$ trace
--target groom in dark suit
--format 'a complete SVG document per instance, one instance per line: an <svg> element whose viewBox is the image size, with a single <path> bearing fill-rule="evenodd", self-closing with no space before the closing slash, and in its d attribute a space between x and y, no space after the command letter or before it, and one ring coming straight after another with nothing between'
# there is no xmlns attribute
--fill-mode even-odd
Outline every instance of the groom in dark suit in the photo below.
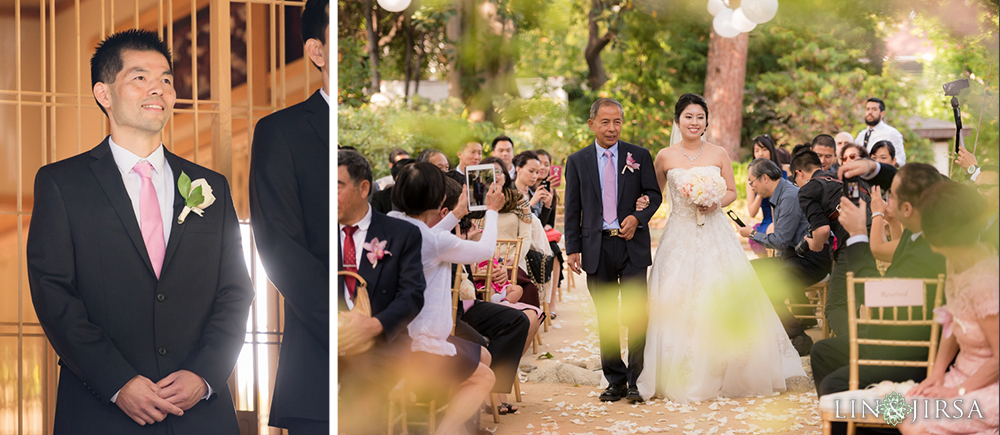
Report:
<svg viewBox="0 0 1000 435"><path fill-rule="evenodd" d="M642 400L635 384L642 370L647 322L647 269L652 263L648 222L662 201L651 157L647 149L618 140L624 120L622 105L613 99L601 98L592 104L588 125L596 136L596 142L569 156L566 167L565 224L567 259L570 269L578 274L586 270L588 286L597 310L601 348L602 370L610 386L599 396L601 401L616 401L624 397L633 402ZM622 301L623 322L628 330L628 366L622 361L619 335L619 294ZM649 205L641 211L635 211L636 201L643 195L649 196Z"/></svg>
<svg viewBox="0 0 1000 435"><path fill-rule="evenodd" d="M329 91L328 0L308 0L302 15L302 35L306 54L323 75L323 87L305 101L265 117L259 121L254 132L250 173L250 205L255 240L269 279L284 297L284 327L271 406L269 425L288 429L289 435L329 433L329 286L329 95Z"/></svg>
<svg viewBox="0 0 1000 435"><path fill-rule="evenodd" d="M154 31L130 30L107 37L92 58L93 95L110 121L110 135L93 150L43 167L36 173L34 205L27 247L28 272L35 312L61 364L54 427L54 434L239 434L233 401L227 383L243 344L248 310L254 294L244 260L239 227L226 177L171 154L160 142L160 133L170 115L176 98L169 51Z"/></svg>

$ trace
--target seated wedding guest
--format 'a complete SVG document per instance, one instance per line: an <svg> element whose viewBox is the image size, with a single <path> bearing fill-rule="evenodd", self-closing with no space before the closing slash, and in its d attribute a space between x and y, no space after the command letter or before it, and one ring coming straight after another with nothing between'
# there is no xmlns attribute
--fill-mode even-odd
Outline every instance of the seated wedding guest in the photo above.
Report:
<svg viewBox="0 0 1000 435"><path fill-rule="evenodd" d="M803 151L812 149L811 148L811 144L807 143L805 144L801 144L795 145L792 149L790 153L792 157L793 157ZM792 172L788 171L786 171L790 174Z"/></svg>
<svg viewBox="0 0 1000 435"><path fill-rule="evenodd" d="M937 278L938 274L945 273L945 258L933 251L922 231L920 207L922 194L932 186L943 181L944 177L932 166L919 163L911 163L902 167L894 177L889 195L887 213L900 222L905 229L891 264L885 272L886 278ZM820 396L848 390L849 360L848 334L844 333L815 343L810 357L817 392ZM841 213L839 219L850 234L843 249L843 255L852 271L859 277L880 277L879 272L868 245L867 227L865 222L867 205L862 200L857 207L844 197L841 201ZM909 380L922 381L926 375L926 368L861 366L859 370L859 385L865 386L887 380L898 382ZM927 360L927 350L918 348L866 346L860 348L860 358L910 360ZM859 331L859 338L889 339L929 338L930 327L883 327L871 326ZM935 297L933 287L928 287L927 299L931 305ZM834 424L835 433L844 433L846 424ZM863 300L863 293L858 294Z"/></svg>
<svg viewBox="0 0 1000 435"><path fill-rule="evenodd" d="M416 160L418 162L429 162L433 164L444 172L450 172L450 165L447 156L441 151L437 149L429 148L421 151Z"/></svg>
<svg viewBox="0 0 1000 435"><path fill-rule="evenodd" d="M830 171L832 166L838 161L836 151L836 142L832 136L825 134L818 135L812 140L810 149L817 154L820 159L823 172L824 171Z"/></svg>
<svg viewBox="0 0 1000 435"><path fill-rule="evenodd" d="M842 154L839 161L841 165L842 165L848 162L860 159L865 159L869 158L868 152L862 146L854 144L846 144L842 151Z"/></svg>
<svg viewBox="0 0 1000 435"><path fill-rule="evenodd" d="M388 213L393 210L393 205L391 199L391 193L395 181L393 181L393 185L390 185L384 189L374 193L371 198L371 205L376 210L383 213ZM407 158L403 158L394 163L390 171L392 179L395 180L404 167L417 162L417 160Z"/></svg>
<svg viewBox="0 0 1000 435"><path fill-rule="evenodd" d="M26 248L27 272L35 314L60 362L52 433L80 435L173 433L238 435L240 431L228 381L243 347L248 311L255 294L246 268L239 224L226 177L173 154L161 142L161 131L171 116L176 98L170 49L154 32L132 29L110 35L100 42L91 60L92 93L107 118L111 133L90 151L41 167L35 176L34 199ZM204 197L197 205L191 185ZM187 197L196 212L181 207Z"/></svg>
<svg viewBox="0 0 1000 435"><path fill-rule="evenodd" d="M747 198L747 213L750 218L756 218L760 213L761 217L760 222L753 225L752 229L754 229L761 233L766 233L772 221L772 214L771 203L768 198L764 198L757 194L748 182L745 186ZM780 168L781 166L778 159L778 155L772 140L769 136L765 134L754 138L752 143L754 159L768 159L774 162ZM752 250L760 257L766 256L766 248L752 238L749 243Z"/></svg>
<svg viewBox="0 0 1000 435"><path fill-rule="evenodd" d="M421 256L426 283L423 308L408 326L412 352L408 366L412 368L407 381L416 388L445 389L454 385L453 398L434 434L457 434L464 422L475 414L495 384L495 377L489 367L490 353L480 345L452 336L453 316L451 307L452 263L477 262L491 258L495 250L497 212L504 203L500 184L493 183L485 199L487 208L483 236L479 241L463 240L451 233L454 223L437 227L450 212L441 206L445 203L445 176L436 166L426 162L420 162L406 167L399 175L393 193L393 203L399 210L389 214L414 225L422 234Z"/></svg>
<svg viewBox="0 0 1000 435"><path fill-rule="evenodd" d="M531 191L536 191L543 186L552 196L551 206L544 207L539 217L554 257L551 284L549 295L549 314L553 320L558 316L555 311L558 300L555 296L563 278L563 259L562 250L558 244L562 234L555 230L555 220L559 199L556 189L561 183L560 174L552 173L553 158L546 150L538 149L534 151L538 156L540 164L537 180Z"/></svg>
<svg viewBox="0 0 1000 435"><path fill-rule="evenodd" d="M1000 183L1000 173L997 165L984 165L980 173L975 181L975 186L987 201L987 221L986 228L981 235L981 240L991 245L997 250L1000 241L998 235L998 210L1000 210L1000 192L998 192L998 183Z"/></svg>
<svg viewBox="0 0 1000 435"><path fill-rule="evenodd" d="M552 256L551 249L539 216L546 216L553 211L553 195L550 188L542 188L536 191L533 188L541 174L541 162L537 154L532 151L525 151L514 157L515 176L513 185L517 190L527 201L532 212L531 233L531 244L528 249L540 252L546 256ZM546 275L543 279L536 276L533 280L538 287L539 297L546 300L551 298L551 292L547 291L550 277ZM528 271L527 256L525 263L522 268Z"/></svg>
<svg viewBox="0 0 1000 435"><path fill-rule="evenodd" d="M520 359L531 343L529 336L533 338L540 324L540 310L527 304L506 302L496 303L473 300L462 300L458 308L458 319L455 336L471 341L488 340L484 345L490 353L491 359L490 368L494 373L496 380L492 391L499 394L498 413L505 415L518 411L517 407L508 403L506 395L510 392L515 381ZM446 177L444 208L452 211L434 228L446 231L458 224L468 212L467 196L463 195L463 187L455 180ZM465 233L458 231L458 237L478 241L482 234L478 229L471 229ZM494 270L493 278L499 282L510 279L503 270ZM472 331L463 329L467 325Z"/></svg>
<svg viewBox="0 0 1000 435"><path fill-rule="evenodd" d="M366 159L358 152L339 150L338 155L337 192L340 259L337 269L354 271L366 279L372 317L344 312L354 307L357 281L352 278L340 278L335 288L338 299L338 309L346 320L338 326L338 377L339 389L338 414L357 417L337 419L340 431L346 433L372 433L384 429L385 416L387 412L385 398L401 377L400 367L404 365L410 348L410 339L404 331L423 306L426 283L421 262L421 233L414 225L385 215L371 208L366 200L372 181L372 171ZM380 257L361 254L372 253L373 244L377 244L387 255ZM361 353L355 351L374 338L373 348Z"/></svg>
<svg viewBox="0 0 1000 435"><path fill-rule="evenodd" d="M787 174L789 170L789 166L791 162L792 154L788 150L783 147L776 148L776 153L779 165L783 172L783 176L787 179Z"/></svg>
<svg viewBox="0 0 1000 435"><path fill-rule="evenodd" d="M835 135L834 138L836 144L835 153L835 162L828 171L835 174L838 170L840 165L843 149L846 145L854 142L854 136L847 132L840 132Z"/></svg>
<svg viewBox="0 0 1000 435"><path fill-rule="evenodd" d="M483 148L481 143L477 139L469 138L464 140L457 153L458 159L458 163L453 172L456 172L464 177L466 172L465 168L469 166L478 165L483 157Z"/></svg>
<svg viewBox="0 0 1000 435"><path fill-rule="evenodd" d="M903 434L953 434L996 433L1000 420L1000 322L997 315L1000 310L1000 259L992 246L979 240L979 228L985 227L988 211L984 200L969 186L947 181L932 186L922 196L920 210L924 235L933 250L947 258L946 305L936 310L937 321L942 324L942 333L933 371L926 379L906 394L907 403L915 399L914 419L906 418L899 428ZM938 406L935 399L947 399L952 417L960 410L966 418L931 418Z"/></svg>
<svg viewBox="0 0 1000 435"><path fill-rule="evenodd" d="M251 152L249 197L254 239L268 278L283 297L284 323L268 425L287 429L289 435L328 434L329 429L330 287L329 248L330 206L329 119L330 107L328 100L330 62L327 58L328 0L308 0L302 14L302 33L306 54L323 76L323 87L305 101L262 118L254 130Z"/></svg>
<svg viewBox="0 0 1000 435"><path fill-rule="evenodd" d="M777 257L755 259L751 262L780 319L793 345L802 357L808 353L813 341L805 332L805 327L799 320L794 318L784 304L785 298L794 303L809 303L804 292L805 288L823 279L830 272L830 260L828 248L816 253L806 249L800 256L794 247L804 238L809 224L798 203L798 188L784 178L777 164L768 158L757 158L750 163L748 170L748 183L758 196L771 199L774 209L774 232L765 233L751 227L739 228L740 235L778 252Z"/></svg>
<svg viewBox="0 0 1000 435"><path fill-rule="evenodd" d="M888 164L898 167L899 166L896 161L896 156L895 149L891 142L886 140L882 140L874 144L870 153L870 157L877 162Z"/></svg>
<svg viewBox="0 0 1000 435"><path fill-rule="evenodd" d="M409 153L400 148L394 148L390 151L389 160L390 167L400 160L409 159L410 157ZM377 179L374 184L375 186L376 192L384 190L394 184L394 177L391 175Z"/></svg>
<svg viewBox="0 0 1000 435"><path fill-rule="evenodd" d="M500 135L493 139L491 146L491 151L490 156L499 158L511 170L507 174L509 178L514 178L513 162L514 154L515 156L513 142L511 138L504 135Z"/></svg>
<svg viewBox="0 0 1000 435"><path fill-rule="evenodd" d="M849 237L847 232L837 218L839 201L842 194L842 184L828 173L822 170L820 157L812 150L805 150L794 156L790 167L791 171L790 175L799 188L798 198L800 206L809 224L805 238L809 250L816 253L830 248L833 261L825 314L831 329L836 335L847 336L846 261L842 255L843 243Z"/></svg>
<svg viewBox="0 0 1000 435"><path fill-rule="evenodd" d="M541 306L539 295L541 291L528 277L525 258L529 249L541 243L547 243L547 239L543 241L535 233L532 227L532 222L533 215L526 197L516 188L513 180L506 178L508 171L503 162L499 158L489 157L483 160L483 164L493 164L497 168L496 183L502 183L505 202L499 213L498 220L498 239L513 239L522 238L522 245L518 260L517 277L510 277L514 282L522 287L522 293L521 302L537 307Z"/></svg>

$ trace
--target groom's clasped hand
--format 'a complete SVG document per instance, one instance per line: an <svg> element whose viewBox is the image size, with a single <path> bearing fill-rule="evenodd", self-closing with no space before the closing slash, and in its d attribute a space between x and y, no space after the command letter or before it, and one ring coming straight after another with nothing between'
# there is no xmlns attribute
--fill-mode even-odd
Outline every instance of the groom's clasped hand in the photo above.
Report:
<svg viewBox="0 0 1000 435"><path fill-rule="evenodd" d="M165 377L157 383L153 383L150 379L140 375L133 377L120 391L115 403L131 418L140 425L151 424L164 420L168 414L182 416L184 412L192 407L207 394L207 387L204 380L199 376L187 370L180 370Z"/></svg>

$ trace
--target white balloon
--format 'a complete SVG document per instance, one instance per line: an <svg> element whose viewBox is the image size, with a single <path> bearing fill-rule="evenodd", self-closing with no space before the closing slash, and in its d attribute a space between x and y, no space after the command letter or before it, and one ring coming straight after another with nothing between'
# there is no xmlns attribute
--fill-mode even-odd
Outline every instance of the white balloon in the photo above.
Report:
<svg viewBox="0 0 1000 435"><path fill-rule="evenodd" d="M707 6L708 11L712 16L716 16L719 12L726 8L726 7L722 0L709 0Z"/></svg>
<svg viewBox="0 0 1000 435"><path fill-rule="evenodd" d="M747 19L755 23L761 24L769 21L774 18L778 9L778 0L746 0L741 3L741 8Z"/></svg>
<svg viewBox="0 0 1000 435"><path fill-rule="evenodd" d="M729 8L726 8L718 13L713 20L713 27L720 36L727 38L732 38L742 33L734 27L732 23L733 10Z"/></svg>
<svg viewBox="0 0 1000 435"><path fill-rule="evenodd" d="M405 10L410 4L412 0L377 0L379 5L386 10L390 12L399 12Z"/></svg>
<svg viewBox="0 0 1000 435"><path fill-rule="evenodd" d="M757 23L749 20L744 13L741 7L736 9L733 13L732 22L733 27L738 30L742 32L750 32L756 27Z"/></svg>

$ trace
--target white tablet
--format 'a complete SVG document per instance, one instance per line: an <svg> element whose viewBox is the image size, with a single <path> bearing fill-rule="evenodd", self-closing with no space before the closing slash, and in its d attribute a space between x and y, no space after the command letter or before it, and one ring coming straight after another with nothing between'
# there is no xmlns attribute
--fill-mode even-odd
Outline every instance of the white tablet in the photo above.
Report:
<svg viewBox="0 0 1000 435"><path fill-rule="evenodd" d="M495 179L495 167L493 164L466 166L466 175L469 195L468 202L470 211L483 211L487 209L485 202L486 196Z"/></svg>

